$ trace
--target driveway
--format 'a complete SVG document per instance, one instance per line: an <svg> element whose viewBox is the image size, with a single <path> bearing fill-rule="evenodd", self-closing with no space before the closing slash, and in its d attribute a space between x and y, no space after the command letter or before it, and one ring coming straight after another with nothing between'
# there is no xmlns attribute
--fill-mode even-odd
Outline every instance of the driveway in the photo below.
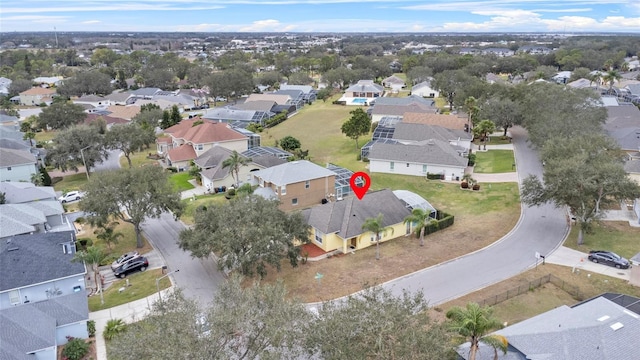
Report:
<svg viewBox="0 0 640 360"><path fill-rule="evenodd" d="M211 303L218 288L226 279L218 269L215 260L209 258L205 259L192 258L189 252L182 251L178 245L179 233L186 228L182 222L174 220L173 215L163 212L160 218L154 219L147 218L142 226L145 235L164 259L169 271L180 270L172 274L176 286L182 290L186 297L193 299L203 306Z"/></svg>
<svg viewBox="0 0 640 360"><path fill-rule="evenodd" d="M537 253L547 256L562 244L569 230L564 210L549 204L538 207L528 207L523 205L520 219L513 230L495 243L483 249L443 263L388 282L382 285L397 295L401 295L404 289L411 292L423 291L426 298L432 306L437 305L514 276L535 265ZM536 152L528 146L526 131L519 127L512 130L514 149L520 183L528 174L542 175L542 167Z"/></svg>

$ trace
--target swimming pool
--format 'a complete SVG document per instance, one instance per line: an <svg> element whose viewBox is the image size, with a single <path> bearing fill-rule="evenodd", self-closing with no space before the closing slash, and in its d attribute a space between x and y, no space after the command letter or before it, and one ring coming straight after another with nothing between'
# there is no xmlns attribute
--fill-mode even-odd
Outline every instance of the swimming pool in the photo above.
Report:
<svg viewBox="0 0 640 360"><path fill-rule="evenodd" d="M366 98L354 98L351 103L364 105L366 104L368 99Z"/></svg>

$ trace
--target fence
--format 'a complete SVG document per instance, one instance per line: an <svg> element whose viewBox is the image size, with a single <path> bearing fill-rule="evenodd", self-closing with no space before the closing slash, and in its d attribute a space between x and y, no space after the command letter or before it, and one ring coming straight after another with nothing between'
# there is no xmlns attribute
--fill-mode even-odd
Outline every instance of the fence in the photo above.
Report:
<svg viewBox="0 0 640 360"><path fill-rule="evenodd" d="M548 274L537 279L530 281L527 283L510 289L505 292L489 297L477 303L482 306L492 306L514 297L535 289L549 282L571 295L577 300L583 300L583 295L578 287L570 284L559 278L551 274Z"/></svg>

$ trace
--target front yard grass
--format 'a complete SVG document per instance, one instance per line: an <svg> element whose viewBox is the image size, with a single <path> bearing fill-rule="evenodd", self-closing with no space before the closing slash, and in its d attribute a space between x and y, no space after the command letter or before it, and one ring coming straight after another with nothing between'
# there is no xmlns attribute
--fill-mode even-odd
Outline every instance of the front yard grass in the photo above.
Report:
<svg viewBox="0 0 640 360"><path fill-rule="evenodd" d="M132 163L132 167L138 167L146 165L154 165L158 163L158 161L153 159L149 159L147 156L151 153L150 150L144 150L144 151L132 153L130 156ZM123 156L119 157L120 168L128 168L129 166L127 159Z"/></svg>
<svg viewBox="0 0 640 360"><path fill-rule="evenodd" d="M584 245L577 245L577 241L579 226L573 226L570 233L565 242L564 246L583 252L587 253L591 250L605 250L612 251L628 259L640 252L640 228L630 226L628 222L616 221L598 221L593 224L591 233L584 233Z"/></svg>
<svg viewBox="0 0 640 360"><path fill-rule="evenodd" d="M189 172L181 172L170 175L169 180L172 184L175 191L180 192L187 190L193 189L195 187L188 181L192 178Z"/></svg>
<svg viewBox="0 0 640 360"><path fill-rule="evenodd" d="M85 172L79 172L72 175L68 175L61 178L61 180L53 184L54 190L64 192L76 190L83 190L88 182L87 176Z"/></svg>
<svg viewBox="0 0 640 360"><path fill-rule="evenodd" d="M120 255L130 251L137 251L142 254L146 253L152 250L152 247L144 236L142 234L144 247L140 248L136 248L136 239L135 230L132 224L120 221L119 223L115 228L115 232L119 232L123 235L116 244L112 244L110 250L102 240L98 239L94 232L97 228L87 224L80 226L79 224L80 231L77 235L78 239L86 238L91 239L94 245L102 247L107 254L109 254L109 258L116 258Z"/></svg>
<svg viewBox="0 0 640 360"><path fill-rule="evenodd" d="M48 142L54 138L58 133L58 131L52 131L54 130L50 131L43 131L37 132L36 131L34 140L36 143L41 142Z"/></svg>
<svg viewBox="0 0 640 360"><path fill-rule="evenodd" d="M487 145L504 145L509 144L512 142L509 138L502 135L492 135L488 138L491 139L487 143ZM484 142L480 141L481 140L477 138L475 139L474 139L473 143L479 146L484 144Z"/></svg>
<svg viewBox="0 0 640 360"><path fill-rule="evenodd" d="M151 295L157 292L156 279L163 276L162 269L154 269L136 273L130 275L125 279L120 279L115 281L103 292L104 304L101 304L101 298L99 293L95 294L88 299L89 311L95 311L102 310L134 301ZM170 287L171 283L167 276L159 281L159 286L160 290ZM126 287L126 279L128 279L130 286ZM118 290L124 286L125 290L121 292Z"/></svg>
<svg viewBox="0 0 640 360"><path fill-rule="evenodd" d="M228 200L225 198L224 193L219 193L217 194L205 195L197 196L195 201L191 198L183 200L185 207L183 212L180 218L181 221L188 225L194 225L194 213L197 208L201 206L209 206L212 204L218 204L227 202Z"/></svg>
<svg viewBox="0 0 640 360"><path fill-rule="evenodd" d="M474 172L479 173L500 173L515 172L515 168L513 165L515 162L514 155L512 150L490 150L486 151L475 151L476 160Z"/></svg>

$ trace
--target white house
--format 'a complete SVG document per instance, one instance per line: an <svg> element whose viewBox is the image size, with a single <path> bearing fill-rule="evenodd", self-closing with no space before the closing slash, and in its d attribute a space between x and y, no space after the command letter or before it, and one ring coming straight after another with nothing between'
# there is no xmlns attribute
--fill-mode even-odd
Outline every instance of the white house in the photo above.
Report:
<svg viewBox="0 0 640 360"><path fill-rule="evenodd" d="M374 99L384 96L384 86L377 84L372 80L359 80L357 84L352 85L346 89L344 95L338 101L343 101L348 105L359 105L363 106L370 105Z"/></svg>
<svg viewBox="0 0 640 360"><path fill-rule="evenodd" d="M4 148L0 148L0 181L23 181L30 182L32 176L38 172L37 165L37 161L34 155L27 151Z"/></svg>
<svg viewBox="0 0 640 360"><path fill-rule="evenodd" d="M422 97L426 97L435 98L439 97L439 91L435 89L431 84L432 79L430 80L424 81L412 86L411 93L413 95L417 95Z"/></svg>

